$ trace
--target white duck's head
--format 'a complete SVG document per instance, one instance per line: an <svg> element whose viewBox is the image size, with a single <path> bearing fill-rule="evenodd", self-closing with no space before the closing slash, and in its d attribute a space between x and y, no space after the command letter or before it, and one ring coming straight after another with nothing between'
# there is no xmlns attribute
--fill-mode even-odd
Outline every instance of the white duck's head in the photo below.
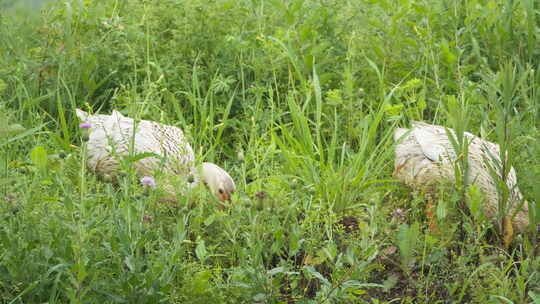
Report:
<svg viewBox="0 0 540 304"><path fill-rule="evenodd" d="M231 195L235 192L236 188L234 181L226 171L220 167L212 163L204 162L199 168L198 172L199 177L214 195L222 201L226 201L231 202Z"/></svg>

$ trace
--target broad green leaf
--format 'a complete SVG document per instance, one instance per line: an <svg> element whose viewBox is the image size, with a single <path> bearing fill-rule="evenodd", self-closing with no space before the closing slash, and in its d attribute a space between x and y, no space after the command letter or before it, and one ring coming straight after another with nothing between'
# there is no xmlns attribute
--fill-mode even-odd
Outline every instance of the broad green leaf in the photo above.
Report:
<svg viewBox="0 0 540 304"><path fill-rule="evenodd" d="M304 266L304 269L311 275L320 280L323 284L328 285L330 285L330 282L320 273L312 266L306 265L308 266Z"/></svg>
<svg viewBox="0 0 540 304"><path fill-rule="evenodd" d="M15 141L34 134L39 130L45 126L47 124L43 124L39 126L25 131L12 137L7 139L7 141L0 140L0 148ZM1 136L0 139L2 139Z"/></svg>
<svg viewBox="0 0 540 304"><path fill-rule="evenodd" d="M0 125L0 136L7 136L16 133L20 133L26 130L22 125L18 124L12 124L5 127L1 127Z"/></svg>
<svg viewBox="0 0 540 304"><path fill-rule="evenodd" d="M398 235L397 236L397 240L398 246L400 250L401 260L404 267L408 267L409 263L413 260L415 248L419 237L419 227L418 223L414 223L414 224L410 226L406 224L402 224L399 229Z"/></svg>
<svg viewBox="0 0 540 304"><path fill-rule="evenodd" d="M199 260L203 261L206 259L207 253L204 240L200 240L195 250L196 255Z"/></svg>
<svg viewBox="0 0 540 304"><path fill-rule="evenodd" d="M45 170L47 168L48 160L48 155L46 149L42 146L37 146L32 149L32 150L30 154L30 157L33 164L41 170Z"/></svg>
<svg viewBox="0 0 540 304"><path fill-rule="evenodd" d="M282 273L286 270L285 269L284 267L277 267L272 269L267 272L268 274L268 275L272 276L278 274L278 273Z"/></svg>

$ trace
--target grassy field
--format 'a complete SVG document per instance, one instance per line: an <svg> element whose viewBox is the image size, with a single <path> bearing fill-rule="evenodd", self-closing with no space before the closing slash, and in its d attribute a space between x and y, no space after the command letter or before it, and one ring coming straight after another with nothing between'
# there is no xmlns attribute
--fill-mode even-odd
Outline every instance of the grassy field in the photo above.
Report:
<svg viewBox="0 0 540 304"><path fill-rule="evenodd" d="M0 303L508 303L540 303L540 259L535 229L517 236L509 250L501 249L500 234L489 219L460 207L481 199L476 191L461 188L440 193L435 212L440 224L438 233L428 231L424 195L393 180L393 131L416 119L464 129L498 143L508 151L525 198L540 203L540 67L540 4L534 0L189 0L54 1L42 8L26 9L12 6L16 1L0 0ZM103 113L116 109L129 116L180 126L189 137L199 160L213 161L226 169L238 184L232 207L220 211L215 199L202 186L187 194L177 206L157 203L156 193L144 191L127 163L118 185L106 184L85 168L84 140L73 110L77 107ZM531 208L533 223L540 217L540 209Z"/></svg>

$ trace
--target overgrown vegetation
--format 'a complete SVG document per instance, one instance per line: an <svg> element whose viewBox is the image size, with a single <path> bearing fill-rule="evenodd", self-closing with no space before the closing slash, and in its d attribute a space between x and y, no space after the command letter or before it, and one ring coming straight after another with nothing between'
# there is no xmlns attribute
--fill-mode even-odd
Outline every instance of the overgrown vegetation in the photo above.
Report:
<svg viewBox="0 0 540 304"><path fill-rule="evenodd" d="M509 250L502 250L493 223L478 212L482 197L477 188L441 191L435 209L440 223L438 232L429 232L423 195L393 180L393 130L415 119L460 128L501 144L518 174L519 186L529 203L532 222L538 222L540 195L540 102L540 15L538 1L446 0L267 0L54 1L38 11L12 8L13 1L0 1L0 301L8 303L422 303L540 303L540 261L535 226L517 238ZM152 193L145 192L132 174L122 175L118 186L101 181L84 167L84 144L74 111L76 107L103 113L116 109L127 115L179 126L187 133L200 160L216 161L230 172L239 187L232 208L220 211L213 197L201 188L189 193L178 206L159 204ZM457 208L467 196L471 211Z"/></svg>

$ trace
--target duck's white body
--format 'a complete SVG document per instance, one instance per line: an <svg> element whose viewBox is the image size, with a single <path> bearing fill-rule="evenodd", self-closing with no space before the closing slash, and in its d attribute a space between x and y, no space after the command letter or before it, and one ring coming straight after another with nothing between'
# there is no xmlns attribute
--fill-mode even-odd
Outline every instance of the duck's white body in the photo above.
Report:
<svg viewBox="0 0 540 304"><path fill-rule="evenodd" d="M397 129L393 136L396 141L400 139L395 149L395 167L394 176L411 187L424 188L440 180L455 182L454 165L456 154L448 137L445 127L418 122L412 122L412 129ZM497 214L499 206L499 196L495 181L491 174L489 168L499 168L501 163L499 145L482 139L466 131L464 135L470 143L468 149L468 185L476 184L485 194L485 202L483 209L487 217L494 218ZM508 202L510 206L510 216L514 213L517 207L521 206L512 221L513 230L523 231L529 223L527 203L522 204L522 195L517 185L517 180L515 170L511 168L507 178L506 183L510 192ZM448 130L455 134L453 130Z"/></svg>
<svg viewBox="0 0 540 304"><path fill-rule="evenodd" d="M187 176L195 165L195 159L193 149L187 141L181 129L176 127L145 120L136 121L132 118L126 117L117 111L113 111L111 115L91 115L77 108L76 113L80 120L91 124L87 146L88 158L87 164L90 169L101 175L114 177L119 169L119 161L122 157L147 153L154 153L134 162L134 166L138 174L142 176L153 176L156 170L161 170L167 173Z"/></svg>

